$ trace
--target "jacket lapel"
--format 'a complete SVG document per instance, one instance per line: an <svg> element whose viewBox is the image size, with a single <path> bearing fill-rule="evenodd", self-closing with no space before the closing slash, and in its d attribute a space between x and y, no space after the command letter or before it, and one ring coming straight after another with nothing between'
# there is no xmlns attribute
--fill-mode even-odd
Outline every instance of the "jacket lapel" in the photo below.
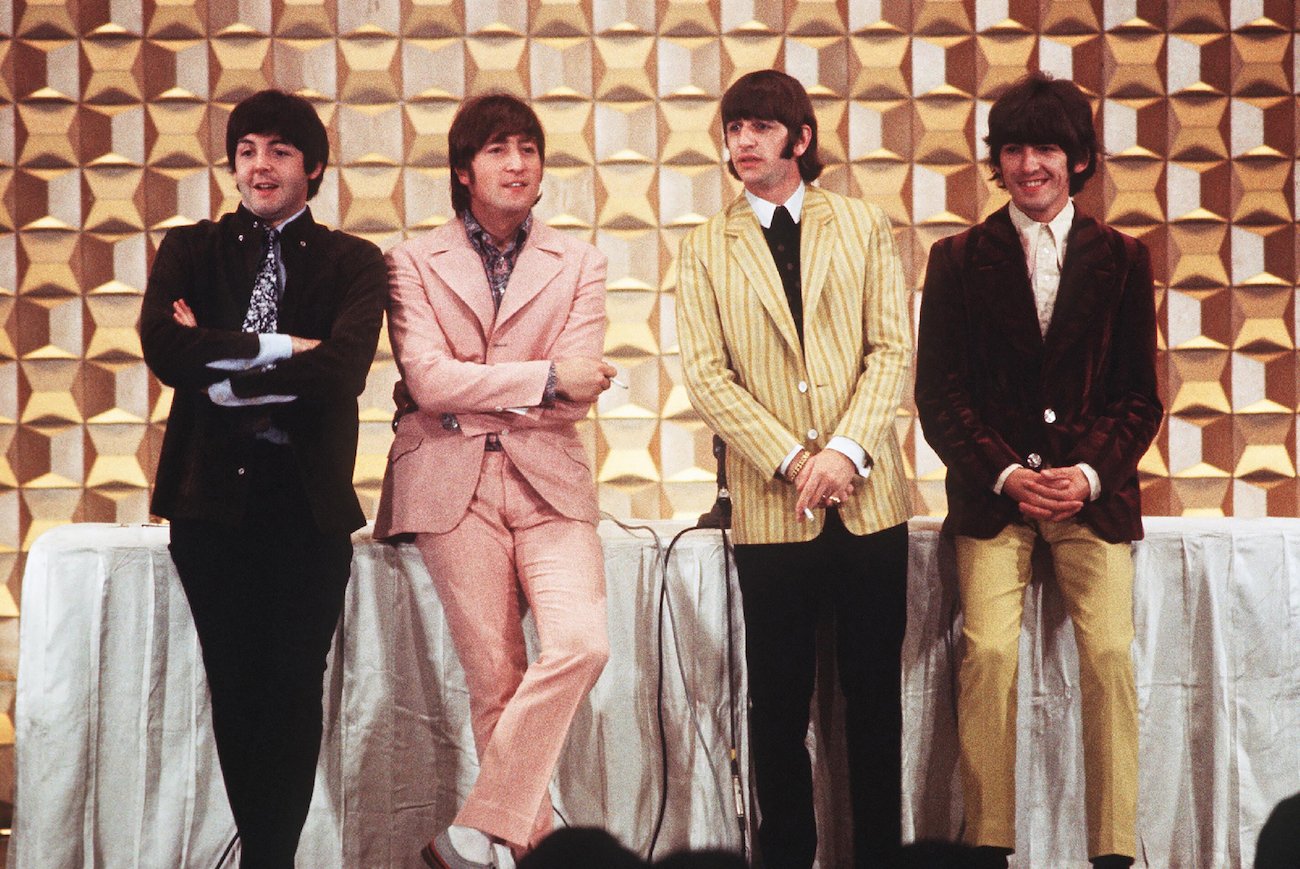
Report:
<svg viewBox="0 0 1300 869"><path fill-rule="evenodd" d="M806 334L808 321L814 317L826 280L830 263L834 257L839 241L839 234L826 229L826 225L832 216L829 202L819 189L806 187L801 219L801 283Z"/></svg>
<svg viewBox="0 0 1300 869"><path fill-rule="evenodd" d="M470 244L461 221L456 218L445 232L434 235L435 243L429 253L428 266L474 314L479 323L481 333L485 338L491 331L496 315L482 260Z"/></svg>
<svg viewBox="0 0 1300 869"><path fill-rule="evenodd" d="M284 290L279 304L278 319L281 331L295 323L299 308L308 301L304 298L309 288L315 286L317 269L323 266L320 256L309 250L308 246L315 240L315 224L309 209L285 227L280 238L280 254L286 278ZM252 285L261 266L262 254L258 245L259 254L251 268L247 282L248 298L251 299ZM246 299L244 309L249 305Z"/></svg>
<svg viewBox="0 0 1300 869"><path fill-rule="evenodd" d="M1108 296L1116 274L1114 259L1105 234L1093 218L1082 216L1077 210L1072 224L1055 307L1047 335L1046 345L1049 353L1054 353L1070 345L1082 332L1092 328L1098 308Z"/></svg>
<svg viewBox="0 0 1300 869"><path fill-rule="evenodd" d="M503 296L500 310L495 315L495 328L499 329L548 286L559 273L563 264L561 243L554 230L535 217L530 234L516 262Z"/></svg>
<svg viewBox="0 0 1300 869"><path fill-rule="evenodd" d="M756 215L743 195L729 208L726 230L728 253L747 280L740 286L750 288L767 311L781 336L798 355L800 351L800 344L791 312L771 253ZM732 287L728 280L726 287Z"/></svg>
<svg viewBox="0 0 1300 869"><path fill-rule="evenodd" d="M970 278L975 294L975 304L982 305L993 314L987 321L999 324L1008 342L1020 353L1032 357L1040 356L1044 347L1023 248L1005 205L985 221L980 232L974 234L971 242L974 246L968 260L973 273Z"/></svg>
<svg viewBox="0 0 1300 869"><path fill-rule="evenodd" d="M223 267L227 270L225 284L228 289L231 306L229 310L230 322L221 324L223 328L240 330L250 303L253 287L264 256L262 241L265 233L255 216L240 203L227 231L229 235L228 242L240 251L241 256L224 261ZM286 266L287 283L280 305L280 315L283 316L286 302L292 303L290 292L298 283L295 271ZM299 218L299 222L307 217L309 213Z"/></svg>

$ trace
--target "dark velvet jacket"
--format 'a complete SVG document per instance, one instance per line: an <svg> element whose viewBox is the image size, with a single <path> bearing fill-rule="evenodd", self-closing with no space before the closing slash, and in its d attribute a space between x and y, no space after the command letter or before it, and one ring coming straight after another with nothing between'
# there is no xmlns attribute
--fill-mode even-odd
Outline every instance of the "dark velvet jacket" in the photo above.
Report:
<svg viewBox="0 0 1300 869"><path fill-rule="evenodd" d="M263 253L264 230L255 216L241 206L236 212L169 231L160 246L149 276L139 324L145 361L158 379L175 390L158 466L151 508L157 516L237 523L243 518L248 481L243 473L255 431L269 423L287 434L316 520L322 531L352 531L365 523L352 483L358 436L358 399L374 356L387 293L386 267L379 249L370 242L314 223L309 209L285 227L280 241L286 281L278 316L280 333L321 340L317 347L256 371L233 374L208 367L207 362L225 358L248 359L258 355L258 337L240 330ZM229 376L237 396L295 395L292 402L240 408L219 407L208 400L206 386ZM172 302L183 297L198 318L198 328L181 327L172 320Z"/></svg>
<svg viewBox="0 0 1300 869"><path fill-rule="evenodd" d="M922 295L916 375L916 401L924 436L947 466L948 532L987 539L1021 518L1016 502L992 491L997 478L1009 464L1060 466L1089 463L1102 483L1099 499L1085 504L1078 518L1110 543L1139 539L1143 535L1137 465L1157 431L1164 411L1157 391L1155 302L1149 255L1140 242L1077 212L1069 234L1056 304L1046 336L1041 335L1023 249L1006 206L966 232L937 242L932 248Z"/></svg>

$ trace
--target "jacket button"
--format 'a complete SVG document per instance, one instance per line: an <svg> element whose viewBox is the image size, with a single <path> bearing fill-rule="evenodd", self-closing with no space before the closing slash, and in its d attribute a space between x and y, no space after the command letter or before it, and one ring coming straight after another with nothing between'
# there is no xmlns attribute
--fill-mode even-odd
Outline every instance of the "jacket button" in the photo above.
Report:
<svg viewBox="0 0 1300 869"><path fill-rule="evenodd" d="M1055 412L1052 408L1048 408L1044 411L1043 418L1046 424L1052 424L1056 421L1057 417Z"/></svg>
<svg viewBox="0 0 1300 869"><path fill-rule="evenodd" d="M800 380L797 385L798 391L802 393L806 393L809 389L807 382Z"/></svg>
<svg viewBox="0 0 1300 869"><path fill-rule="evenodd" d="M814 428L810 428L807 433L807 440L815 440L818 436L818 431Z"/></svg>
<svg viewBox="0 0 1300 869"><path fill-rule="evenodd" d="M247 470L243 467L241 467L237 469L237 475L244 476Z"/></svg>
<svg viewBox="0 0 1300 869"><path fill-rule="evenodd" d="M1043 463L1040 455L1036 453L1030 453L1026 458L1026 463L1030 469L1037 470L1041 468Z"/></svg>

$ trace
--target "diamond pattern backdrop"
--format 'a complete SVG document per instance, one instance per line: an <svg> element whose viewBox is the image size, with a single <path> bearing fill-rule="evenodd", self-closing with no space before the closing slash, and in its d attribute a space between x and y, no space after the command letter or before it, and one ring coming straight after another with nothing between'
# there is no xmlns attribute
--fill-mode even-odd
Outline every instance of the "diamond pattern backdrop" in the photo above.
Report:
<svg viewBox="0 0 1300 869"><path fill-rule="evenodd" d="M1149 514L1296 515L1297 507L1297 124L1296 12L1292 0L679 0L366 0L12 0L0 7L0 312L0 710L11 707L22 555L41 531L68 521L146 521L148 491L171 394L148 375L134 328L151 254L168 227L229 211L239 200L224 162L223 131L230 107L257 89L276 85L311 98L330 128L334 159L312 208L318 218L387 247L450 216L444 133L461 98L494 87L531 98L548 132L548 164L540 217L597 244L610 257L608 353L631 388L608 392L584 427L598 470L602 508L619 517L692 516L707 508L715 494L709 436L684 395L673 320L676 249L682 235L738 193L721 165L718 100L729 83L748 70L776 65L801 79L815 99L828 166L823 186L877 201L892 218L912 286L919 286L929 244L982 218L1005 200L980 164L987 107L1005 85L1034 66L1077 81L1094 97L1109 159L1079 204L1148 242L1158 274L1162 386L1170 417L1141 466ZM362 403L362 437L355 482L372 513L384 467L394 366L384 337ZM898 414L918 513L943 513L942 466L924 444L908 404ZM12 741L12 727L3 718L0 743Z"/></svg>

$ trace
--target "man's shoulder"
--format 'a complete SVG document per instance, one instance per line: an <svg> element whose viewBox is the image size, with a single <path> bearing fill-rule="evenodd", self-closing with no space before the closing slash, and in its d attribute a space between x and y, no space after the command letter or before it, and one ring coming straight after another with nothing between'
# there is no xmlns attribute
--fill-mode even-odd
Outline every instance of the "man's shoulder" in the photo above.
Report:
<svg viewBox="0 0 1300 869"><path fill-rule="evenodd" d="M869 210L870 203L863 199L849 196L819 186L807 185L805 189L804 208L813 208L823 205L838 211L847 209L860 210Z"/></svg>
<svg viewBox="0 0 1300 869"><path fill-rule="evenodd" d="M406 239L389 250L389 256L404 254L410 257L458 246L470 247L459 217L453 218L434 228L421 232Z"/></svg>
<svg viewBox="0 0 1300 869"><path fill-rule="evenodd" d="M1137 269L1139 273L1150 270L1150 254L1145 243L1141 240L1080 211L1076 211L1071 227L1068 242L1070 250L1077 252L1077 256L1071 257L1075 262L1084 263L1091 268L1105 263L1123 270Z"/></svg>
<svg viewBox="0 0 1300 869"><path fill-rule="evenodd" d="M198 243L206 239L219 237L225 227L231 226L235 215L233 212L221 216L215 220L209 219L202 219L192 223L172 226L166 233L164 237L165 241L193 243Z"/></svg>
<svg viewBox="0 0 1300 869"><path fill-rule="evenodd" d="M742 191L742 193L727 204L723 208L689 230L683 238L683 243L701 244L703 239L708 237L719 238L726 234L729 226L736 226L733 221L748 219L757 222L757 218Z"/></svg>
<svg viewBox="0 0 1300 869"><path fill-rule="evenodd" d="M583 257L593 255L605 257L593 244L559 228L553 227L534 216L529 243L560 254L565 257Z"/></svg>
<svg viewBox="0 0 1300 869"><path fill-rule="evenodd" d="M866 199L846 195L817 187L808 186L803 207L803 223L817 231L833 234L843 239L860 240L861 244L851 244L840 249L865 251L872 246L867 241L872 238L892 234L893 228L892 223L882 207Z"/></svg>
<svg viewBox="0 0 1300 869"><path fill-rule="evenodd" d="M378 245L366 238L317 222L313 218L306 229L310 244L319 249L323 247L329 252L349 256L367 255L372 256L381 256Z"/></svg>
<svg viewBox="0 0 1300 869"><path fill-rule="evenodd" d="M1071 231L1076 235L1086 235L1091 234L1107 238L1114 244L1124 246L1131 249L1137 247L1146 247L1142 241L1117 228L1103 222L1081 211L1077 211Z"/></svg>
<svg viewBox="0 0 1300 869"><path fill-rule="evenodd" d="M1004 205L980 221L959 232L946 236L935 241L932 246L932 253L939 252L955 257L967 250L977 250L983 245L993 245L994 251L1013 246L1018 249L1019 243L1014 225L1011 221L1007 207Z"/></svg>

